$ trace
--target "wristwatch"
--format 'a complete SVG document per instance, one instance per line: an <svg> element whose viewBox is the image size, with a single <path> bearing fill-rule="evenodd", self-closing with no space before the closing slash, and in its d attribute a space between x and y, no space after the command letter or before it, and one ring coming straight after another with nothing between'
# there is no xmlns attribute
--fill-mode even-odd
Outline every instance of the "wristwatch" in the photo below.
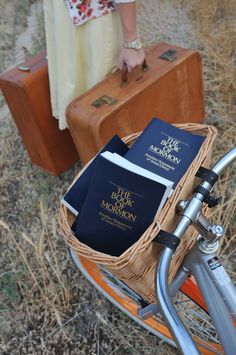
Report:
<svg viewBox="0 0 236 355"><path fill-rule="evenodd" d="M124 42L124 48L133 49L138 50L142 48L142 43L140 39L138 38L134 40L129 42Z"/></svg>

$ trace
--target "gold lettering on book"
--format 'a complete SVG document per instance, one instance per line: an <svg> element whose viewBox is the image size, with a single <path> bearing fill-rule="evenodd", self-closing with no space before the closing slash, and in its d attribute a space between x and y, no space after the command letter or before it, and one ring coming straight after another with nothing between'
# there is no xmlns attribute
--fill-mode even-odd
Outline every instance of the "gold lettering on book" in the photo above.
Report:
<svg viewBox="0 0 236 355"><path fill-rule="evenodd" d="M135 222L137 216L131 212L126 209L128 208L132 208L134 203L134 201L132 197L132 192L126 190L118 186L117 185L117 190L112 192L110 197L111 197L112 202L109 202L102 200L101 205L102 208L114 214L132 222Z"/></svg>
<svg viewBox="0 0 236 355"><path fill-rule="evenodd" d="M164 139L160 142L161 148L159 147L154 146L153 144L149 147L149 151L153 152L158 155L174 163L175 164L179 164L181 160L181 159L177 157L172 153L178 153L181 149L179 145L180 143L179 141L171 137L166 138L168 139Z"/></svg>

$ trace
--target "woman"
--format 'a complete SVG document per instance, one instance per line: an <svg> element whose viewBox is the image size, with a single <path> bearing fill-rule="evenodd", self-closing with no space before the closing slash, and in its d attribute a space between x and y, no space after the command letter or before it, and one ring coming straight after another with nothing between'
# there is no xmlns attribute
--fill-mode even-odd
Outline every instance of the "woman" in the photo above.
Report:
<svg viewBox="0 0 236 355"><path fill-rule="evenodd" d="M63 129L67 127L65 112L68 105L72 100L87 90L101 80L109 73L113 71L116 66L119 57L118 66L121 69L126 62L129 72L138 65L142 64L145 55L139 40L136 19L136 4L135 0L57 0L44 0L45 21L49 74L51 99L53 114L59 121L59 128Z"/></svg>

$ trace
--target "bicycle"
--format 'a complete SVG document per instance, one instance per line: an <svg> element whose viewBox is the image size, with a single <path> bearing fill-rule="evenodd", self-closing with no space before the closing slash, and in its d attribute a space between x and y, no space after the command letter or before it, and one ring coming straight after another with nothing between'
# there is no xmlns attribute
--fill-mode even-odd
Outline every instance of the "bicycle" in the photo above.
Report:
<svg viewBox="0 0 236 355"><path fill-rule="evenodd" d="M156 293L159 304L150 304L103 267L78 255L70 248L70 253L76 265L93 285L109 300L138 323L165 341L173 345L177 345L183 354L199 354L199 351L208 354L212 353L221 354L224 350L226 354L236 354L236 330L235 326L236 316L236 289L228 274L221 263L217 253L219 246L219 241L224 235L224 229L222 225L214 224L209 221L202 212L203 204L213 207L220 202L220 198L214 198L211 193L219 175L236 159L236 146L220 159L211 170L200 168L197 176L202 180L195 189L191 198L186 201L179 201L176 207L176 212L180 215L180 219L175 229L172 233L161 232L161 238L157 237L157 242L164 246L160 260L157 266L156 277ZM185 257L181 267L169 287L168 283L168 276L171 259L178 245L181 238L191 224L199 232L195 244ZM179 313L183 313L183 321L181 321L171 300L174 296ZM180 289L185 296L181 295L179 301L176 295ZM190 323L190 329L187 330L184 324ZM184 308L187 303L192 302L190 307ZM211 317L214 327L209 324Z"/></svg>

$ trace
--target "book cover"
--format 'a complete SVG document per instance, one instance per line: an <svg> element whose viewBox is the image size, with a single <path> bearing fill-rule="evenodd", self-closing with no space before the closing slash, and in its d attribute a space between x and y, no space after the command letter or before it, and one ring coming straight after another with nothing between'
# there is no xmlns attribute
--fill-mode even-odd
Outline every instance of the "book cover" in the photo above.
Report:
<svg viewBox="0 0 236 355"><path fill-rule="evenodd" d="M189 167L196 156L201 146L204 141L205 137L187 132L157 118L154 118L141 134L131 148L125 155L126 159L174 182L174 187L176 186Z"/></svg>
<svg viewBox="0 0 236 355"><path fill-rule="evenodd" d="M98 251L115 256L119 256L140 238L143 233L151 223L160 206L162 206L169 195L173 182L162 178L159 183L157 176L153 181L152 173L148 172L144 175L143 169L132 164L121 162L126 159L106 152L99 156L96 166L96 170L92 176L88 191L82 208L77 218L75 233L79 240L85 244Z"/></svg>
<svg viewBox="0 0 236 355"><path fill-rule="evenodd" d="M63 197L61 201L73 214L78 215L79 212L84 202L85 197L87 192L91 177L92 177L94 170L99 154L105 151L116 152L120 154L120 155L124 155L129 149L126 144L122 141L118 135L114 135L111 139L94 158L86 169L74 183Z"/></svg>

